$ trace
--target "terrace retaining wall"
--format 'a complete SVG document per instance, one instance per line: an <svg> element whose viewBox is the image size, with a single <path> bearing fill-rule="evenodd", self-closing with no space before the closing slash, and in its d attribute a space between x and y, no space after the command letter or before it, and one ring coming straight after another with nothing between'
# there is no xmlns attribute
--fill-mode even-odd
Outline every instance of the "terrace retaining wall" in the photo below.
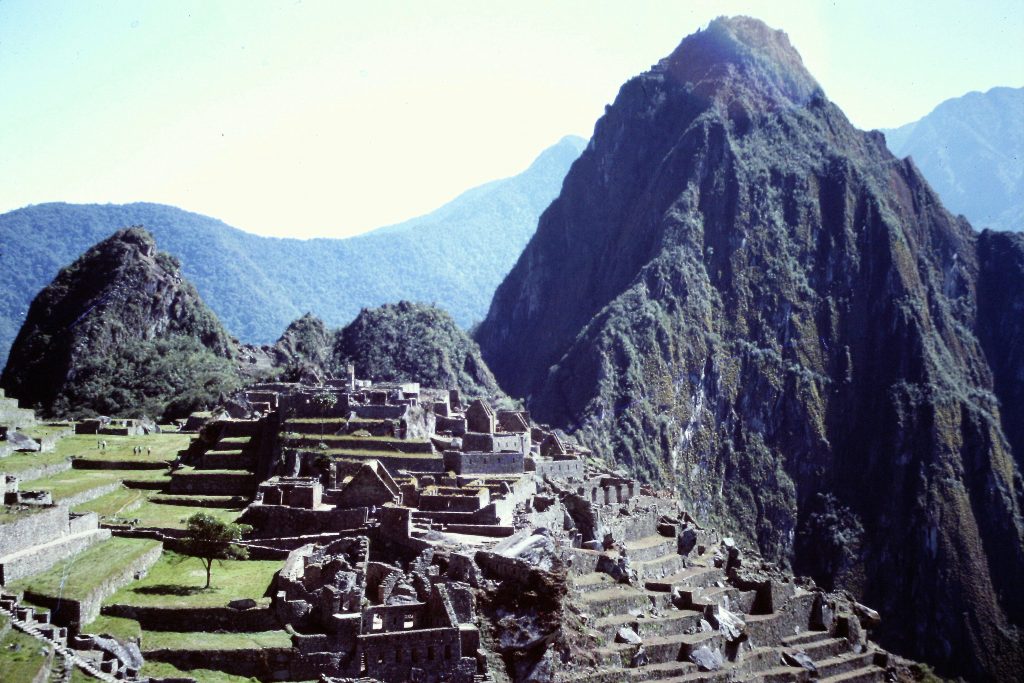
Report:
<svg viewBox="0 0 1024 683"><path fill-rule="evenodd" d="M121 567L119 571L91 589L85 597L79 600L72 600L62 596L46 595L27 590L24 597L31 602L50 608L52 621L75 630L92 621L100 614L102 601L115 593L121 588L144 576L160 557L163 550L162 546L157 545L130 563Z"/></svg>
<svg viewBox="0 0 1024 683"><path fill-rule="evenodd" d="M190 632L199 631L254 632L275 630L281 627L276 618L274 611L270 606L258 607L246 610L238 610L226 607L184 608L114 604L102 606L102 615L127 618L138 621L144 630Z"/></svg>

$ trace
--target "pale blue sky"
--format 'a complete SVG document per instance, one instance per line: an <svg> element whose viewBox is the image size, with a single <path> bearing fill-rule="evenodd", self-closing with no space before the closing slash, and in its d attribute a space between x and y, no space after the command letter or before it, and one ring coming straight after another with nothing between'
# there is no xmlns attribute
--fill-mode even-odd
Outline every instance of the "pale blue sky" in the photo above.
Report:
<svg viewBox="0 0 1024 683"><path fill-rule="evenodd" d="M999 85L1024 86L1024 2L781 1L516 2L456 1L125 2L0 0L0 212L44 201L103 202L156 201L211 215L254 233L300 236L353 234L427 212L471 186L520 171L544 148L569 132L589 137L594 123L623 82L670 52L680 40L720 14L750 14L786 31L831 99L861 128L891 127L919 118L944 99Z"/></svg>

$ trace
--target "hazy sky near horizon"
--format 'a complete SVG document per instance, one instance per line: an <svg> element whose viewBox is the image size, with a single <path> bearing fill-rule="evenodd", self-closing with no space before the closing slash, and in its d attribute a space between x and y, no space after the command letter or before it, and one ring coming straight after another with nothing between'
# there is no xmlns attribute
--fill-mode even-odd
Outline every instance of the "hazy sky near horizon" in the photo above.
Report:
<svg viewBox="0 0 1024 683"><path fill-rule="evenodd" d="M665 56L684 38L720 14L749 14L786 31L826 93L861 128L893 127L922 117L943 100L974 90L1024 85L1024 4L1021 0L900 2L895 0L648 1L622 2L537 0L400 2L226 1L0 0L0 212L41 202L161 202L209 215L248 231L277 236L347 236L426 213L474 185L520 172L546 147L568 133L586 137L622 83Z"/></svg>

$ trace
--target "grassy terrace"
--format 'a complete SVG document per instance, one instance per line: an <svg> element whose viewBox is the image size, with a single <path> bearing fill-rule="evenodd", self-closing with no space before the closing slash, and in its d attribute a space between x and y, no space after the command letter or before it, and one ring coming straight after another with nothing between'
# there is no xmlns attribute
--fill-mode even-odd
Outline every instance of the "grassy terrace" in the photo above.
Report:
<svg viewBox="0 0 1024 683"><path fill-rule="evenodd" d="M397 442L426 444L431 442L427 439L403 439L398 437L388 436L377 436L369 435L359 436L352 434L325 434L322 436L315 434L292 432L287 432L283 434L284 439L303 440L322 440L326 442L341 442L352 441L356 442L371 441L383 443L392 443Z"/></svg>
<svg viewBox="0 0 1024 683"><path fill-rule="evenodd" d="M73 428L73 424L68 423L64 424L38 424L18 430L32 438L39 439L48 436L66 431Z"/></svg>
<svg viewBox="0 0 1024 683"><path fill-rule="evenodd" d="M179 451L187 448L192 437L188 434L172 433L168 434L161 433L142 436L75 435L64 439L58 444L58 449L67 442L67 448L75 450L72 454L90 460L105 460L152 462L170 461L175 459ZM96 443L101 440L107 441L107 448L102 450L96 448ZM143 453L139 455L133 454L133 448L137 446L143 447ZM151 454L146 453L147 448L152 450Z"/></svg>
<svg viewBox="0 0 1024 683"><path fill-rule="evenodd" d="M12 474L17 474L26 470L62 463L68 459L68 455L58 449L52 452L44 453L14 453L0 460L0 471Z"/></svg>
<svg viewBox="0 0 1024 683"><path fill-rule="evenodd" d="M19 506L21 507L0 505L0 524L9 523L36 513L49 509L38 506Z"/></svg>
<svg viewBox="0 0 1024 683"><path fill-rule="evenodd" d="M251 598L259 600L266 594L276 573L283 565L283 561L245 561L229 560L214 564L211 589L205 590L205 567L201 560L167 551L150 570L146 577L122 589L106 601L110 604L122 604L139 606L182 607L220 607L237 598Z"/></svg>
<svg viewBox="0 0 1024 683"><path fill-rule="evenodd" d="M140 639L143 652L161 649L184 650L221 650L281 647L286 648L291 647L291 637L283 630L241 633L225 632L190 632L144 631L138 622L131 619L101 615L88 626L88 632L100 634L105 633L124 640Z"/></svg>
<svg viewBox="0 0 1024 683"><path fill-rule="evenodd" d="M185 519L198 512L203 512L226 522L234 522L245 508L216 508L193 506L170 505L151 502L147 500L138 508L127 513L123 517L129 519L139 519L139 526L169 529L185 529Z"/></svg>
<svg viewBox="0 0 1024 683"><path fill-rule="evenodd" d="M13 474L39 467L62 463L72 456L85 458L89 460L131 460L151 462L174 460L178 451L187 447L190 439L188 434L157 434L139 437L81 435L71 435L58 441L53 451L45 453L16 453L0 460L0 471ZM139 445L152 448L152 455L133 455L132 448ZM107 440L108 447L104 450L97 449L96 445L99 440Z"/></svg>
<svg viewBox="0 0 1024 683"><path fill-rule="evenodd" d="M441 459L441 455L437 453L408 453L391 450L385 451L358 449L331 448L326 450L311 448L302 448L297 450L312 452L322 453L329 456L336 457L381 458L422 459L427 460Z"/></svg>
<svg viewBox="0 0 1024 683"><path fill-rule="evenodd" d="M287 420L287 423L306 424L338 424L338 425L351 423L355 424L364 423L371 423L378 424L387 421L383 419L359 418L355 418L351 419L343 417L338 418L292 418Z"/></svg>
<svg viewBox="0 0 1024 683"><path fill-rule="evenodd" d="M252 438L248 436L240 436L238 437L228 437L222 438L217 442L220 444L236 445L240 447L250 444Z"/></svg>
<svg viewBox="0 0 1024 683"><path fill-rule="evenodd" d="M73 512L96 512L104 522L110 518L127 514L132 510L140 506L146 499L146 492L141 490L122 487L110 493L75 507Z"/></svg>
<svg viewBox="0 0 1024 683"><path fill-rule="evenodd" d="M31 488L51 490L55 502L107 484L119 482L126 480L145 481L160 481L169 482L170 478L164 470L90 470L72 469L58 474L31 481Z"/></svg>
<svg viewBox="0 0 1024 683"><path fill-rule="evenodd" d="M37 593L50 596L61 595L69 599L79 599L87 596L91 590L111 577L119 574L124 565L134 561L142 555L160 545L159 541L113 537L59 563L44 573L12 583L10 589L17 591L30 590Z"/></svg>
<svg viewBox="0 0 1024 683"><path fill-rule="evenodd" d="M46 663L47 647L39 641L23 633L16 631L12 627L0 639L0 681L7 683L31 683ZM0 632L10 623L6 615L0 615Z"/></svg>
<svg viewBox="0 0 1024 683"><path fill-rule="evenodd" d="M184 529L184 520L197 512L205 512L227 522L232 522L240 515L243 508L218 508L164 504L149 500L146 491L134 489L122 488L74 508L79 512L96 512L104 522L116 522L138 519L140 526L168 529Z"/></svg>
<svg viewBox="0 0 1024 683"><path fill-rule="evenodd" d="M256 476L246 470L230 469L221 470L219 469L199 469L189 466L177 470L175 474L179 476L200 476L214 474L219 475L223 475L227 474L241 476Z"/></svg>
<svg viewBox="0 0 1024 683"><path fill-rule="evenodd" d="M205 669L181 670L168 663L157 662L146 660L140 672L144 675L156 678L193 678L204 683L258 683L257 679L231 675L223 672Z"/></svg>

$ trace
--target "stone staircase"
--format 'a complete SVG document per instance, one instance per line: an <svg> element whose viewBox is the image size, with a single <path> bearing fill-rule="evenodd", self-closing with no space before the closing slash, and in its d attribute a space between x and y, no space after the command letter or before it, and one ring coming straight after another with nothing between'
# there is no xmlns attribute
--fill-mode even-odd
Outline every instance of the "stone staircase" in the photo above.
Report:
<svg viewBox="0 0 1024 683"><path fill-rule="evenodd" d="M173 471L166 493L176 497L201 496L208 497L213 496L251 499L259 482L255 471L257 467L257 437L241 422L233 423L221 430L218 440L214 444L202 452L193 456L191 460L194 466Z"/></svg>
<svg viewBox="0 0 1024 683"><path fill-rule="evenodd" d="M79 651L69 646L66 629L50 623L48 611L38 610L31 606L21 605L17 597L6 593L0 593L0 611L6 614L16 629L41 641L49 648L53 648L57 665L51 669L49 681L71 681L74 667L80 669L96 679L110 683L129 681L145 681L134 671L125 669L116 658L103 656L98 653Z"/></svg>
<svg viewBox="0 0 1024 683"><path fill-rule="evenodd" d="M772 579L754 584L724 569L729 550L709 534L704 534L688 558L678 554L676 537L638 531L622 543L632 574L629 583L621 583L608 573L588 569L613 566L621 554L617 549L597 554L605 559L594 562L593 552L579 550L570 579L570 594L599 645L593 653L597 667L561 675L559 682L661 681L668 683L691 681L795 682L817 680L832 683L855 683L884 680L887 655L864 641L861 629L850 625L853 614L840 615L827 627L819 623L815 631L815 605L823 599L820 592ZM723 626L732 614L744 622L743 635L737 638Z"/></svg>

